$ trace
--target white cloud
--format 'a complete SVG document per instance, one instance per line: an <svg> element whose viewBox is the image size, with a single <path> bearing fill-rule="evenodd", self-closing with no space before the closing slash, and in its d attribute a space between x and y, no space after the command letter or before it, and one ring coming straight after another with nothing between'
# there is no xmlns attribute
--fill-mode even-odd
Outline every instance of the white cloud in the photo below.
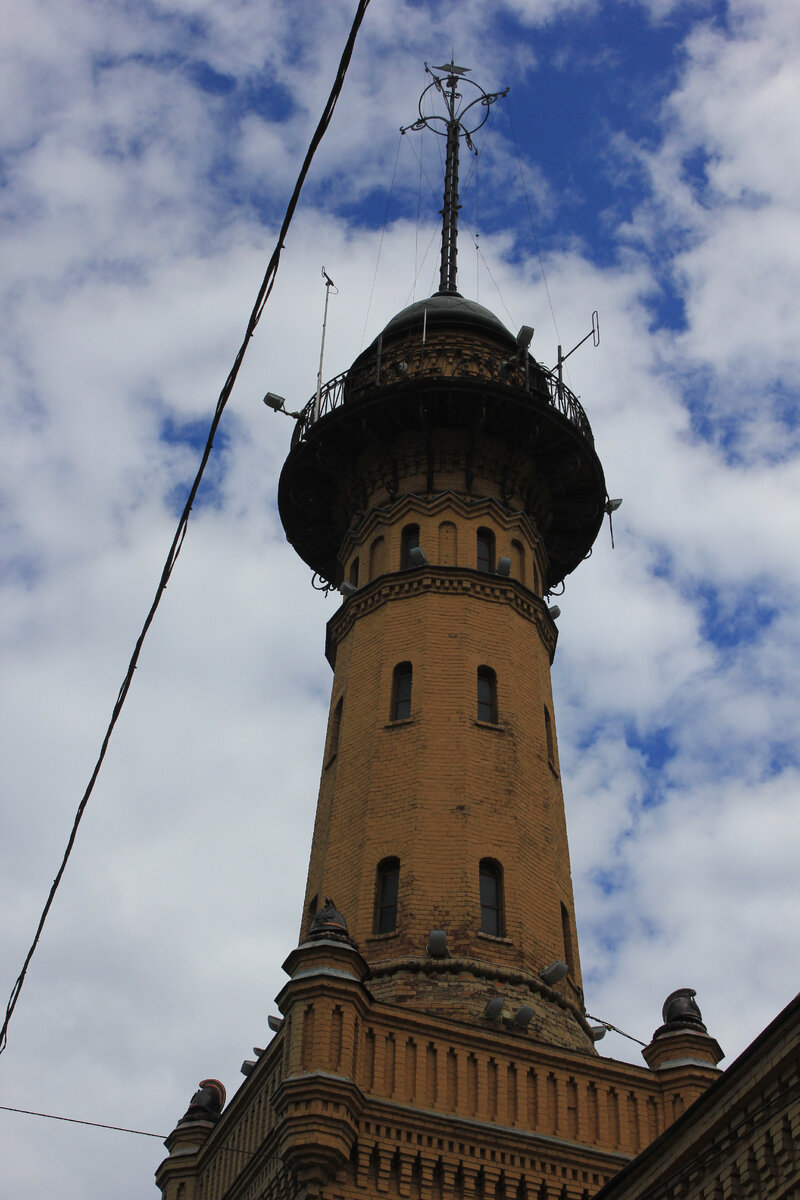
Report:
<svg viewBox="0 0 800 1200"><path fill-rule="evenodd" d="M591 559L567 583L555 673L557 716L589 1009L646 1039L673 987L693 984L712 1032L736 1054L794 991L798 691L796 373L796 163L786 149L797 137L794 6L737 3L727 30L707 22L704 7L648 5L654 17L687 21L686 59L651 146L627 146L648 175L613 254L597 267L582 230L564 226L544 262L565 348L579 340L600 308L602 344L570 359L570 381L589 411L612 495L623 495L613 555L604 529ZM23 956L159 572L198 448L161 438L163 423L209 420L273 242L258 205L275 220L326 91L351 10L327 4L309 29L287 4L184 4L123 11L79 3L15 5L3 25L6 179L2 294L4 555L2 712L7 797L0 841L3 957L11 974ZM334 601L321 599L282 537L275 506L276 480L292 426L259 403L269 389L302 406L317 374L323 261L341 289L329 312L326 376L343 370L394 311L426 290L433 261L415 278L430 233L414 227L416 160L397 184L406 217L388 224L373 296L378 237L353 205L389 184L400 124L413 119L424 57L432 60L430 5L372 5L337 115L291 231L276 289L249 352L179 564L168 589L0 1060L1 1102L168 1132L204 1073L236 1086L238 1065L263 1040L282 961L296 937L331 680L321 649ZM162 1152L158 1143L6 1115L9 1192L37 1196L141 1195ZM551 3L497 6L532 30L512 46L481 4L437 6L437 36L499 86L540 54L532 33L564 11ZM537 325L535 353L552 364L556 342L537 260L515 230L480 237L501 298L484 272L479 297L500 315ZM198 89L190 71L201 60L246 88L284 89L248 109ZM514 161L499 134L481 165L506 197L518 192ZM527 177L545 220L569 211L546 178ZM658 325L666 283L684 303L685 327ZM609 1035L601 1049L625 1057L625 1044ZM536 147L523 137L523 160L536 162ZM575 4L575 23L597 7ZM659 772L647 756L667 753ZM368 224L381 226L383 199Z"/></svg>

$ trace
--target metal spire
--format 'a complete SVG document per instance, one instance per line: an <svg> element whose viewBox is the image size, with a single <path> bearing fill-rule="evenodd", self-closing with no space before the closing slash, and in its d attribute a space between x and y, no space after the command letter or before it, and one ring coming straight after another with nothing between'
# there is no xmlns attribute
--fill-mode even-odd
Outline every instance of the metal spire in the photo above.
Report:
<svg viewBox="0 0 800 1200"><path fill-rule="evenodd" d="M508 93L508 88L496 93L486 93L476 82L464 78L469 70L451 63L432 68L425 64L425 69L433 80L424 90L419 101L419 120L401 129L401 133L428 128L446 139L446 159L443 206L441 213L443 220L439 293L457 293L457 223L458 219L459 139L463 136L469 149L477 154L471 137L488 119L490 104ZM424 99L433 88L444 101L445 113L433 113L426 115L423 111ZM458 87L467 84L478 92L467 104ZM466 120L467 114L477 106L481 107Z"/></svg>

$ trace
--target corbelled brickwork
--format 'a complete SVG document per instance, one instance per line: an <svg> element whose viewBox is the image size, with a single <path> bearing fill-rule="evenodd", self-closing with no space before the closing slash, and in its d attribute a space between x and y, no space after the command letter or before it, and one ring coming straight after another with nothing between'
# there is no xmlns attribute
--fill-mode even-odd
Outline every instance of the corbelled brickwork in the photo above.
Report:
<svg viewBox="0 0 800 1200"><path fill-rule="evenodd" d="M164 1200L286 1200L303 1192L328 1200L384 1196L476 1200L537 1196L541 1200L580 1200L591 1195L702 1093L714 1071L686 1064L657 1072L542 1043L533 1034L478 1019L470 1025L380 1003L372 998L367 963L350 947L326 940L306 943L286 961L293 978L278 999L285 1018L282 1028L230 1104L225 1117L191 1158L193 1191L177 1191L186 1180L186 1163L170 1158L160 1168Z"/></svg>

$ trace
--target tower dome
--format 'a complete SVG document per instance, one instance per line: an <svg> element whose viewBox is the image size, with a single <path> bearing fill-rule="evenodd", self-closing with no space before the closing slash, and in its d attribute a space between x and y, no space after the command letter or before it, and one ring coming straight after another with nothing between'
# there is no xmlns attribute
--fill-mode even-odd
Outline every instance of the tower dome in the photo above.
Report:
<svg viewBox="0 0 800 1200"><path fill-rule="evenodd" d="M369 507L396 499L403 469L396 456L408 454L413 440L425 461L412 486L428 494L448 489L473 497L479 461L493 478L503 501L527 513L545 542L544 590L554 588L589 552L602 522L607 492L589 421L578 399L553 372L542 366L492 312L458 293L438 293L400 311L347 370L324 385L302 410L279 485L279 510L289 541L308 565L331 585L342 581L337 555L347 530L360 521ZM383 466L380 480L375 480L371 450L378 448Z"/></svg>

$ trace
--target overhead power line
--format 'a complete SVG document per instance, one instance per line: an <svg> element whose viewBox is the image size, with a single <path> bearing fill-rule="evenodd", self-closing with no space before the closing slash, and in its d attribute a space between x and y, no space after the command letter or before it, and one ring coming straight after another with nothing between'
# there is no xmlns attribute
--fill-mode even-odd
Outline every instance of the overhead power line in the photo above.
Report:
<svg viewBox="0 0 800 1200"><path fill-rule="evenodd" d="M136 643L107 728L95 766L77 810L64 854L46 901L32 942L11 993L0 1033L0 1055L6 1047L9 1024L46 920L72 851L79 826L104 760L113 731L131 686L142 647L182 547L187 530L191 510L213 447L213 441L223 413L231 394L248 346L273 288L285 240L307 175L316 151L329 125L344 82L356 39L370 0L359 0L357 8L329 96L309 146L287 207L275 246L250 315L243 340L218 399L199 467L182 513L151 605Z"/></svg>

